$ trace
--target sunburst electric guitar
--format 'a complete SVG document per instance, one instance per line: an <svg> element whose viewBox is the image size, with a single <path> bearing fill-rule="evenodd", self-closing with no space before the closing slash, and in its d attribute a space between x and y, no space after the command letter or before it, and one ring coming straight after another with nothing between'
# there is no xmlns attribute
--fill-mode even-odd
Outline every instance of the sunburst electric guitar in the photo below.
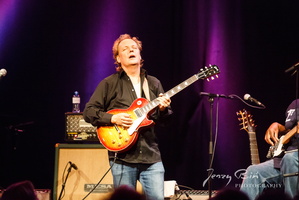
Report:
<svg viewBox="0 0 299 200"><path fill-rule="evenodd" d="M153 109L159 105L159 101L157 98L151 101L144 98L139 98L134 101L128 109L114 109L107 112L111 114L126 113L130 115L133 120L133 124L129 128L125 128L121 126L115 124L111 126L100 126L97 130L97 135L100 141L104 147L110 151L119 152L124 152L128 150L133 146L136 141L138 137L138 133L142 128L147 127L154 125L153 120L148 120L148 115L152 113ZM164 94L165 96L170 98L193 83L199 79L205 79L211 77L211 79L215 79L213 75L216 75L220 73L218 66L214 65L209 65L209 67L206 67L200 70L200 72L194 75L165 93Z"/></svg>
<svg viewBox="0 0 299 200"><path fill-rule="evenodd" d="M252 117L253 117L249 112L244 109L241 111L237 112L237 116L238 115L242 118L238 118L239 121L243 121L241 122L242 128L240 128L246 130L249 136L250 147L251 161L252 164L258 164L260 163L259 154L256 136L256 126Z"/></svg>

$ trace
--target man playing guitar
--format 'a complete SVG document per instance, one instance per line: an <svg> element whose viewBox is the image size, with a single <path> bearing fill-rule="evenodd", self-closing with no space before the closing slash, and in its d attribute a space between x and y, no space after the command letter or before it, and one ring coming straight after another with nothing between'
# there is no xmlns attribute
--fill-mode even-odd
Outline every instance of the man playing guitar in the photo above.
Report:
<svg viewBox="0 0 299 200"><path fill-rule="evenodd" d="M122 185L126 185L136 189L137 180L140 181L147 200L164 200L164 170L158 145L157 140L153 126L146 126L136 131L137 126L131 131L129 135L125 135L133 125L133 112L138 109L137 107L143 104L145 99L151 100L156 98L157 106L150 114L149 118L155 122L166 122L168 117L173 113L170 107L171 99L163 95L164 91L159 80L153 76L147 75L146 71L142 68L143 61L141 57L142 44L136 37L132 37L127 34L123 34L114 43L112 50L115 61L117 72L113 74L101 81L91 97L84 110L83 115L86 121L100 128L104 128L109 127L105 134L105 138L100 137L101 140L111 146L109 153L110 164L112 165L112 171L114 186L116 188ZM128 146L128 148L117 150L116 149L124 144ZM132 111L124 110L130 107L133 102ZM117 110L114 113L108 112L112 110Z"/></svg>
<svg viewBox="0 0 299 200"><path fill-rule="evenodd" d="M278 154L274 154L274 158L259 164L249 166L246 171L246 175L243 181L241 186L241 190L247 194L251 200L253 200L263 192L263 190L268 188L271 189L283 188L286 194L293 198L298 192L298 160L298 135L299 99L292 102L287 108L286 113L285 126L277 122L272 123L267 130L265 136L265 141L269 144L273 146L277 146L277 144L281 144L285 150ZM285 136L288 138L279 138L280 134L286 132L288 133Z"/></svg>

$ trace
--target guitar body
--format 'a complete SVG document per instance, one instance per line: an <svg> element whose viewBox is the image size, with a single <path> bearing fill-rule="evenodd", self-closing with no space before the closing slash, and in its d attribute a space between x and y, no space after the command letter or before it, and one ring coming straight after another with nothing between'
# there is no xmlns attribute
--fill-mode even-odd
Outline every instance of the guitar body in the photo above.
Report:
<svg viewBox="0 0 299 200"><path fill-rule="evenodd" d="M282 155L284 152L285 151L283 141L285 137L284 135L282 136L281 136L279 140L275 145L275 147L273 153L273 157L278 157L282 156Z"/></svg>
<svg viewBox="0 0 299 200"><path fill-rule="evenodd" d="M272 146L271 145L269 149L266 157L270 159L276 157L282 157L285 151L284 145L283 141L285 136L284 135L280 137L278 142L274 143L276 144Z"/></svg>
<svg viewBox="0 0 299 200"><path fill-rule="evenodd" d="M282 135L279 139L279 140L274 146L270 146L267 156L267 158L271 158L278 157L284 156L283 155L285 151L285 146L296 133L298 133L299 130L297 126L294 127L284 135Z"/></svg>
<svg viewBox="0 0 299 200"><path fill-rule="evenodd" d="M114 109L107 112L108 113L113 114L126 113L130 115L134 122L134 123L138 123L138 124L137 128L130 133L127 128L123 128L123 127L118 125L106 126L102 126L97 129L97 134L100 141L102 145L110 151L118 152L122 152L134 145L137 140L139 130L145 127L148 127L154 125L153 121L148 119L147 117L147 113L143 115L144 119L136 115L136 110L145 106L148 104L148 100L143 98L137 98L131 105L128 109Z"/></svg>

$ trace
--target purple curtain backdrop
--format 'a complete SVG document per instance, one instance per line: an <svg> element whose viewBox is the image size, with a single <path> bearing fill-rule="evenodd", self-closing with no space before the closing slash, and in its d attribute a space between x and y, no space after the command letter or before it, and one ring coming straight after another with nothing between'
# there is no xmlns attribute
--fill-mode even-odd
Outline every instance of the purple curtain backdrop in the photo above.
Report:
<svg viewBox="0 0 299 200"><path fill-rule="evenodd" d="M165 180L176 180L178 184L196 189L207 189L206 183L209 166L209 151L210 134L217 139L214 160L212 167L216 176L212 178L212 189L219 189L227 185L235 187L241 182L240 173L251 163L250 158L248 134L240 126L236 112L244 108L252 112L257 124L257 136L261 160L264 161L269 146L263 141L264 133L271 122L276 121L283 123L285 110L290 101L296 97L295 77L284 73L285 69L298 62L298 16L296 12L299 3L295 1L275 1L270 3L257 1L219 1L194 0L186 1L179 0L149 1L110 0L96 1L49 1L27 0L23 1L4 0L0 1L0 68L6 68L9 74L0 81L0 131L1 137L0 154L4 164L0 169L0 186L4 188L14 182L25 179L32 180L38 188L53 188L54 164L54 144L64 142L65 121L64 113L71 111L71 98L74 91L78 90L81 96L81 110L100 81L115 71L112 56L112 44L120 34L127 33L138 37L143 43L142 57L145 61L144 67L149 73L160 79L166 91L195 74L202 68L211 64L219 66L221 72L218 78L212 81L199 80L172 98L174 117L169 127L158 127L160 146L166 171ZM249 107L237 99L215 98L212 105L206 96L200 96L201 92L229 95L235 94L241 97L247 92L264 103L268 109L262 110ZM25 131L15 133L16 128ZM210 131L211 122L213 127Z"/></svg>

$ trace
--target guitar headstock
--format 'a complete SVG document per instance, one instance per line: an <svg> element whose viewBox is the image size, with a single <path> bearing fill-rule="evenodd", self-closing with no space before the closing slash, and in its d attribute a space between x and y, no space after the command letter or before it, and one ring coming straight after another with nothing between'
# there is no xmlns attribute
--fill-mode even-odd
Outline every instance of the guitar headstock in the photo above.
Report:
<svg viewBox="0 0 299 200"><path fill-rule="evenodd" d="M247 131L248 132L255 132L256 127L255 122L253 119L253 115L249 114L251 113L249 112L245 109L244 109L241 111L237 112L237 116L238 115L241 117L237 119L240 121L243 121L239 124L241 125L242 125L241 131L243 129Z"/></svg>
<svg viewBox="0 0 299 200"><path fill-rule="evenodd" d="M206 77L209 82L209 79L207 78L211 77L211 80L214 80L214 74L217 79L218 77L217 73L218 75L220 72L219 67L215 65L209 65L209 67L207 67L200 69L200 71L197 75L199 80L200 79L206 79Z"/></svg>

